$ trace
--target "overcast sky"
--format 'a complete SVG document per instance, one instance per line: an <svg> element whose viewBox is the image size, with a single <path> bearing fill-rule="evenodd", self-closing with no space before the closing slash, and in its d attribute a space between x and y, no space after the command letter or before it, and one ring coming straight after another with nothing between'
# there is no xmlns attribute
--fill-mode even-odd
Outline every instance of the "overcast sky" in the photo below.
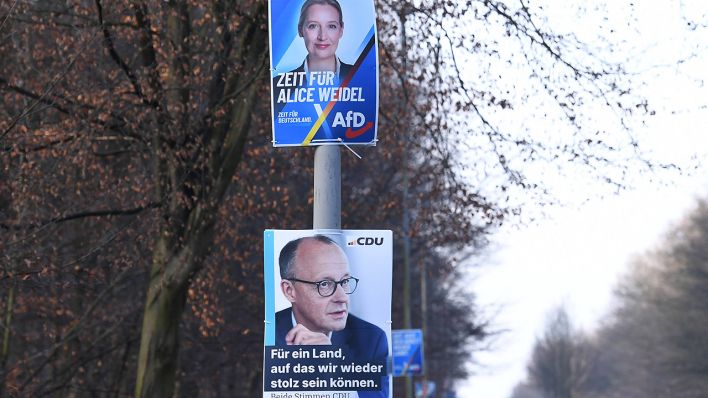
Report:
<svg viewBox="0 0 708 398"><path fill-rule="evenodd" d="M587 331L595 329L608 313L612 300L612 290L633 256L644 252L660 242L663 235L690 210L698 196L708 197L708 167L702 166L687 175L674 175L672 185L666 181L653 183L640 175L634 188L615 195L574 187L574 191L564 191L564 186L573 186L567 181L559 180L552 184L558 195L573 202L565 207L546 209L547 217L527 226L505 225L493 238L493 245L482 266L474 271L473 289L479 303L492 314L496 312L494 328L508 330L498 338L492 351L479 354L475 359L483 365L475 367L476 374L458 390L460 397L508 398L513 388L525 375L525 367L535 338L542 333L548 313L563 303L569 311L573 322ZM679 162L708 158L708 92L703 82L708 79L707 32L699 34L687 30L681 15L689 15L708 24L708 2L701 0L646 1L642 2L616 1L607 4L573 1L547 0L545 10L555 13L550 22L575 26L581 36L592 37L592 21L606 15L619 26L615 34L626 35L644 55L634 60L631 69L642 73L637 78L647 83L643 91L660 111L638 132L646 148L661 158ZM692 52L701 54L677 65L676 61ZM629 3L634 3L632 14L638 19L630 24ZM584 7L588 17L577 18L577 11Z"/></svg>
<svg viewBox="0 0 708 398"><path fill-rule="evenodd" d="M672 187L644 187L605 199L592 201L578 208L562 208L552 212L546 220L525 228L505 228L493 237L497 249L483 266L475 271L476 279L473 286L479 304L491 314L495 313L494 328L504 331L495 342L492 350L478 355L476 359L483 366L475 366L475 374L461 391L460 397L507 398L513 388L525 375L525 367L536 337L542 334L548 313L560 305L565 305L575 325L589 331L597 328L606 316L612 302L612 290L633 256L641 253L660 242L663 234L692 208L696 195L708 196L708 178L686 178Z"/></svg>

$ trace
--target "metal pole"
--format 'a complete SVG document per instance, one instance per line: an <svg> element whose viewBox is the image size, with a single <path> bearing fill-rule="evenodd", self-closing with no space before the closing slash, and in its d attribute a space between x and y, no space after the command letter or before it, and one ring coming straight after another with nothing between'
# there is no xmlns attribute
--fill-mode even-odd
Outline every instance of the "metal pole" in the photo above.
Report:
<svg viewBox="0 0 708 398"><path fill-rule="evenodd" d="M428 310L427 301L427 284L426 261L425 259L421 259L420 264L420 283L421 305L421 328L422 332L421 353L425 364L425 353L426 341L429 341L427 337L427 314ZM422 379L422 384L426 390L427 389L428 375L428 371L427 366L424 365Z"/></svg>
<svg viewBox="0 0 708 398"><path fill-rule="evenodd" d="M314 167L314 193L313 216L313 229L341 229L341 156L339 146L331 145L318 146L315 152Z"/></svg>
<svg viewBox="0 0 708 398"><path fill-rule="evenodd" d="M403 198L402 202L403 210L402 230L403 240L403 307L404 329L412 329L411 310L411 291L410 239L409 235L410 231L409 196L408 159L406 149L404 147L403 164ZM413 376L407 375L405 379L405 398L412 398L414 394L413 381Z"/></svg>
<svg viewBox="0 0 708 398"><path fill-rule="evenodd" d="M409 184L407 164L407 155L404 148L403 161L403 168L402 172L403 176L403 198L401 204L403 208L402 224L403 256L403 322L405 330L412 327L411 315L410 270L410 239L409 235L410 231L409 199Z"/></svg>
<svg viewBox="0 0 708 398"><path fill-rule="evenodd" d="M404 284L403 288L404 326L406 329L410 329L412 325L411 319L410 284L410 242L409 231L410 227L409 200L409 187L407 142L404 136L403 159L403 218L402 222L403 236L403 260ZM402 60L402 67L403 79L401 92L405 94L405 86L407 82L407 38L406 29L407 15L408 11L405 5L399 11L399 18L401 26L401 35L400 40ZM413 381L412 376L406 376L406 389L405 394L406 398L412 398L414 394ZM401 114L407 114L404 107Z"/></svg>

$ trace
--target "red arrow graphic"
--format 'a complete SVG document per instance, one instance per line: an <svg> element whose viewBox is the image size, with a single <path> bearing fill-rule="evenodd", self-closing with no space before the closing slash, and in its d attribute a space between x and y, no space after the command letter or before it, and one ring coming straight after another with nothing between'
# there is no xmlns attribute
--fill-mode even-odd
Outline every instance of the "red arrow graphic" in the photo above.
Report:
<svg viewBox="0 0 708 398"><path fill-rule="evenodd" d="M374 123L372 121L368 121L364 126L359 129L355 130L348 128L345 133L346 138L351 139L355 138L363 134L367 131L373 127Z"/></svg>

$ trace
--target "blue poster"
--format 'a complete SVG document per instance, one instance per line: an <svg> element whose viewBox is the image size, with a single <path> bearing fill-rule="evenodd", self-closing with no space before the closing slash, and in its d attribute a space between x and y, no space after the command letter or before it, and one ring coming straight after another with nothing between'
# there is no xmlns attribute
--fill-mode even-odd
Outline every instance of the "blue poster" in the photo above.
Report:
<svg viewBox="0 0 708 398"><path fill-rule="evenodd" d="M392 335L393 369L393 376L402 376L423 375L423 337L421 329L403 329L401 330L393 330Z"/></svg>
<svg viewBox="0 0 708 398"><path fill-rule="evenodd" d="M273 146L339 145L344 144L375 145L377 140L378 85L377 48L374 0L269 0Z"/></svg>
<svg viewBox="0 0 708 398"><path fill-rule="evenodd" d="M431 381L427 381L423 382L415 382L415 398L431 398L435 396L436 386L435 382Z"/></svg>

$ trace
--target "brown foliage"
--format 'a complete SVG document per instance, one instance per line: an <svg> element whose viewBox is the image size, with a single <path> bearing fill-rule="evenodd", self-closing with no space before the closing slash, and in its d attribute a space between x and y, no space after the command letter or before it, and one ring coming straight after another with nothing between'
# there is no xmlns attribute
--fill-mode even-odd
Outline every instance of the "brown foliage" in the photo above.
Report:
<svg viewBox="0 0 708 398"><path fill-rule="evenodd" d="M181 396L253 396L260 388L262 325L262 231L266 228L303 229L311 226L313 152L309 149L271 149L270 144L265 0L164 1L38 0L13 3L0 30L0 264L0 297L4 329L0 374L9 395L114 396L171 396L173 388ZM457 6L449 2L425 1L419 7L382 0L379 4L381 140L377 148L357 148L366 160L343 156L343 223L345 228L384 228L410 234L415 262L425 262L429 272L431 309L448 323L431 323L433 378L450 389L455 378L463 377L470 339L484 337L484 327L467 305L473 299L458 291L453 256L484 244L484 234L507 214L503 200L487 197L512 185L532 187L518 170L521 160L548 154L547 148L527 136L528 131L506 133L488 119L495 109L510 109L514 102L492 87L465 87L469 80L452 52L462 48L475 57L493 57L497 39L476 41L459 32L465 18L499 28L523 44L532 70L539 73L541 62L554 62L564 69L563 75L536 74L556 98L574 96L572 81L592 79L599 91L616 70L574 68L555 45L561 38L536 29L525 6L513 13L502 3L479 1ZM561 150L594 166L604 158L569 145ZM560 106L572 125L578 125L573 105ZM410 209L410 230L401 229L402 207ZM402 326L400 300L394 301L394 327ZM409 201L402 204L404 168L408 176ZM486 191L480 187L488 175L496 179ZM395 274L400 274L400 249L396 248ZM481 179L470 179L470 170L483 170Z"/></svg>

